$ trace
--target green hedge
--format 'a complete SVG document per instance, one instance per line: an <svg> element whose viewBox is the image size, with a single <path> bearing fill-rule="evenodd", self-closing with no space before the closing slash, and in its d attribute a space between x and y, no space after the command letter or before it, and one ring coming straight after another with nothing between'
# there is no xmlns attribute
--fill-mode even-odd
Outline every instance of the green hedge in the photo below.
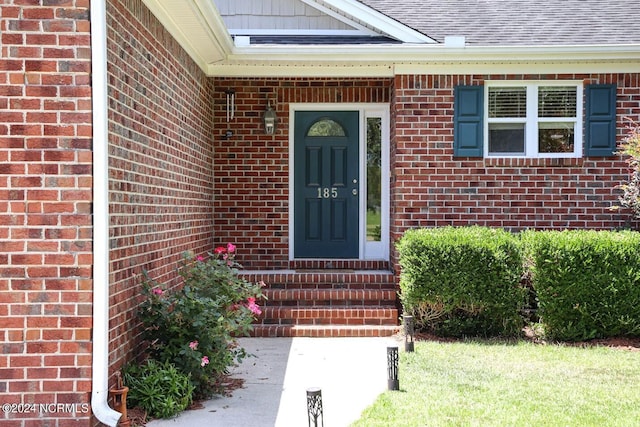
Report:
<svg viewBox="0 0 640 427"><path fill-rule="evenodd" d="M527 320L523 317L531 305L537 306L537 313L545 338L572 341L618 336L640 336L640 233L628 231L621 232L580 230L572 231L528 231L516 236L502 230L478 227L445 228L409 230L398 243L401 269L400 294L405 312L413 314L418 325L442 335L459 336L516 335Z"/></svg>
<svg viewBox="0 0 640 427"><path fill-rule="evenodd" d="M583 231L564 231L526 232L523 236L528 257L532 263L533 285L538 298L539 312L546 337L561 340L580 340L616 336L640 336L640 234L636 232Z"/></svg>
<svg viewBox="0 0 640 427"><path fill-rule="evenodd" d="M447 227L442 228L410 230L406 232L397 245L402 270L400 279L401 297L405 312L413 314L418 324L442 335L457 336L469 335L478 336L514 335L520 332L524 322L520 314L524 301L524 291L519 285L523 265L518 239L506 231L479 227L467 227L461 228Z"/></svg>

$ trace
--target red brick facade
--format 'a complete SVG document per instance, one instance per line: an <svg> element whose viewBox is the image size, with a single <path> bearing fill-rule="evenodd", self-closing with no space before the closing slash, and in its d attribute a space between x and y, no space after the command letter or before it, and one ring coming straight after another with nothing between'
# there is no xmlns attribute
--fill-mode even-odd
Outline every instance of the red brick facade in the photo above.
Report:
<svg viewBox="0 0 640 427"><path fill-rule="evenodd" d="M86 426L94 424L90 411L92 347L92 160L91 61L89 0L55 1L50 5L15 0L1 5L0 107L0 315L1 319L0 392L3 404L77 404L75 412L65 408L16 406L16 411L0 413L0 426ZM175 280L175 270L182 251L205 253L212 249L212 84L139 0L108 1L109 123L111 245L110 304L110 374L136 356L135 308L139 300L140 274L145 268L153 278L170 283Z"/></svg>
<svg viewBox="0 0 640 427"><path fill-rule="evenodd" d="M542 159L453 158L453 139L454 87L460 84L481 84L486 80L540 80L551 79L582 80L585 84L614 83L618 84L618 138L622 139L628 119L640 119L640 75L579 75L397 76L394 81L362 79L216 79L215 195L215 225L218 243L231 241L239 245L242 262L252 268L287 268L289 255L288 213L289 193L289 103L391 102L391 237L394 242L407 228L476 224L518 230L529 228L547 229L582 228L610 229L631 226L629 214L610 212L609 207L617 202L618 191L614 188L627 178L627 164L620 158ZM262 117L268 99L275 104L279 119L277 133L272 136L265 135L262 128ZM235 89L236 110L234 119L227 123L225 90ZM223 136L228 129L234 134L227 140Z"/></svg>
<svg viewBox="0 0 640 427"><path fill-rule="evenodd" d="M389 103L391 79L215 79L215 157L214 166L215 218L214 222L216 241L220 244L232 242L238 245L239 260L245 267L271 269L288 268L289 248L289 103ZM275 135L265 135L262 118L269 99L278 115L278 126ZM227 123L226 90L235 90L236 117ZM225 140L224 135L227 130L233 131L233 136Z"/></svg>
<svg viewBox="0 0 640 427"><path fill-rule="evenodd" d="M640 74L424 76L399 76L393 78L208 78L139 0L109 0L107 6L108 42L110 249L110 375L137 356L138 334L135 317L143 269L160 282L176 284L175 269L183 251L205 254L217 245L232 242L238 245L240 262L253 269L289 269L289 108L292 103L388 103L391 110L390 134L391 176L390 246L407 228L475 224L518 230L526 228L615 228L629 226L629 215L608 210L618 196L614 187L627 178L627 164L620 158L542 159L453 158L453 88L459 84L477 84L496 79L532 80L565 79L618 84L618 139L622 139L627 118L640 122ZM0 413L1 427L56 426L86 426L95 424L87 410L91 392L93 289L91 46L89 0L26 1L7 0L0 7L0 195L0 394L3 404L77 404L75 412ZM270 100L279 117L277 133L268 137L262 129L262 115ZM227 120L226 90L235 90L235 116Z"/></svg>
<svg viewBox="0 0 640 427"><path fill-rule="evenodd" d="M407 228L475 224L517 230L529 228L544 229L587 228L608 229L630 226L629 215L611 212L608 208L617 202L618 191L614 188L629 177L626 162L618 158L544 159L503 159L453 158L453 87L459 84L470 85L481 84L486 80L542 80L559 79L583 81L587 84L617 83L618 87L617 101L618 139L622 138L628 117L637 121L640 117L640 74L628 75L580 75L546 75L418 76L398 76L395 81L392 133L392 238L398 238Z"/></svg>
<svg viewBox="0 0 640 427"><path fill-rule="evenodd" d="M72 404L78 411L57 411L54 407L15 406L0 414L0 426L42 426L42 420L60 418L53 426L88 425L91 384L92 266L92 152L89 0L61 1L45 6L41 2L9 0L0 5L0 313L2 327L0 331L0 393L2 404Z"/></svg>
<svg viewBox="0 0 640 427"><path fill-rule="evenodd" d="M108 41L109 122L109 188L111 223L110 232L110 352L111 373L138 355L134 350L137 345L136 311L141 287L142 272L146 270L151 278L167 284L176 283L176 271L183 252L190 251L197 255L213 251L212 202L212 113L213 84L139 0L110 1L107 9Z"/></svg>

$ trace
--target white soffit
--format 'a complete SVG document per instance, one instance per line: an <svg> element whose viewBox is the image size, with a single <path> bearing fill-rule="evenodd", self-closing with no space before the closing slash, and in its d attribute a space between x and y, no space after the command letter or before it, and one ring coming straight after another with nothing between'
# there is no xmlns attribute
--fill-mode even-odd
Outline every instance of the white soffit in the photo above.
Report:
<svg viewBox="0 0 640 427"><path fill-rule="evenodd" d="M206 70L209 64L224 60L232 50L233 42L217 10L213 4L212 0L143 0L143 2L200 67L201 69Z"/></svg>
<svg viewBox="0 0 640 427"><path fill-rule="evenodd" d="M529 73L586 73L637 72L640 61L640 45L600 46L572 46L482 47L447 47L443 45L425 45L371 46L358 45L354 46L317 46L296 51L293 47L236 47L226 60L209 66L207 73L212 76L244 77L259 76L294 77L324 77L337 76L387 77L403 74L428 74Z"/></svg>

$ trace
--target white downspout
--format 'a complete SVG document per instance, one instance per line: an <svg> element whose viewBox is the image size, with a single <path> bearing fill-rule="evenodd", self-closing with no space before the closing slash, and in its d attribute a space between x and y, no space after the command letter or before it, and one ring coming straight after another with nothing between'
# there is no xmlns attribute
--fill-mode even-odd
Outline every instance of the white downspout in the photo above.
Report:
<svg viewBox="0 0 640 427"><path fill-rule="evenodd" d="M108 404L109 332L109 216L108 181L108 130L107 55L106 0L91 0L90 5L92 68L93 152L93 332L92 387L91 407L94 415L102 423L110 427L116 427L122 414L112 409Z"/></svg>

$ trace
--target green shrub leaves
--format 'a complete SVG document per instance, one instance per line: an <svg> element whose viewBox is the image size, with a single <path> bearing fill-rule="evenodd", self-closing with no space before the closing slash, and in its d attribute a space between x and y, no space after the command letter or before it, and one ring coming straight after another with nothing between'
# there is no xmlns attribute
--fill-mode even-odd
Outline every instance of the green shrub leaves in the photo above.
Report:
<svg viewBox="0 0 640 427"><path fill-rule="evenodd" d="M525 239L533 267L533 282L539 302L539 314L543 320L546 337L562 340L581 340L617 336L640 336L640 234L626 231L622 232L590 231L561 231L527 232Z"/></svg>
<svg viewBox="0 0 640 427"><path fill-rule="evenodd" d="M411 312L422 325L440 334L457 336L466 335L492 336L497 335L514 335L520 331L523 321L519 315L524 299L524 293L519 284L522 273L522 262L517 239L503 230L475 227L459 228L448 227L444 228L412 230L407 232L398 244L402 270L400 282L402 302L406 311Z"/></svg>
<svg viewBox="0 0 640 427"><path fill-rule="evenodd" d="M397 245L402 269L400 282L401 298L405 311L415 316L418 325L442 335L457 336L512 336L518 334L525 323L526 298L533 298L537 304L541 326L546 338L571 341L616 336L640 336L640 233L579 230L573 231L529 231L515 236L503 230L477 227L408 230ZM533 297L527 287L527 278L532 279Z"/></svg>
<svg viewBox="0 0 640 427"><path fill-rule="evenodd" d="M161 363L151 359L142 365L130 364L126 366L123 372L123 380L129 386L128 400L128 406L142 408L147 411L149 415L155 418L170 418L184 410L191 404L194 387L191 383L188 375L177 370L174 365L168 362Z"/></svg>

